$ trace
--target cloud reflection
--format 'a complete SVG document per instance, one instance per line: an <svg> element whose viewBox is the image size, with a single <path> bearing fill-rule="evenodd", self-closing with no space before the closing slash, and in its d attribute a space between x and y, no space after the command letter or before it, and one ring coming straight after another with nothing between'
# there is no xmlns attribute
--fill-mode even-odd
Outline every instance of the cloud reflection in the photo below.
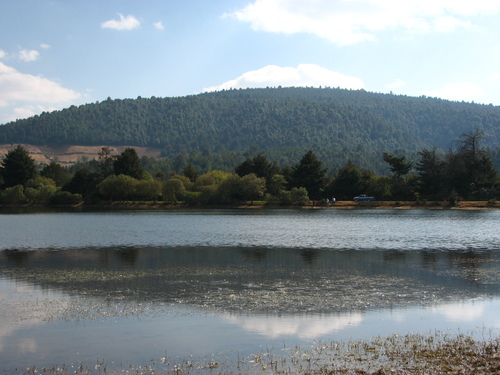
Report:
<svg viewBox="0 0 500 375"><path fill-rule="evenodd" d="M452 304L448 304L442 305L432 308L432 312L440 313L450 320L455 321L472 321L477 320L483 317L485 311L484 308L484 304L456 303Z"/></svg>
<svg viewBox="0 0 500 375"><path fill-rule="evenodd" d="M38 346L36 338L28 338L16 340L16 332L19 330L25 330L45 323L55 319L67 309L70 304L69 298L53 292L35 290L30 286L21 282L14 282L0 278L0 314L0 353L4 351L10 346L14 345L14 341L18 341L16 344L22 353L34 353L38 351Z"/></svg>
<svg viewBox="0 0 500 375"><path fill-rule="evenodd" d="M245 331L252 332L274 339L283 336L296 336L302 339L316 339L322 336L361 324L363 321L363 314L359 313L355 313L328 315L281 316L276 315L256 316L247 316L227 315L222 318L229 323L241 326Z"/></svg>

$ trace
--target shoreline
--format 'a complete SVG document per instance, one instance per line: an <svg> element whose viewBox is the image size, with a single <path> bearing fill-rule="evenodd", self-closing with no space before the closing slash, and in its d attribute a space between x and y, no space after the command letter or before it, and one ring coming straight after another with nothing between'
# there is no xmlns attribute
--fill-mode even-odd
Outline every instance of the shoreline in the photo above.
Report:
<svg viewBox="0 0 500 375"><path fill-rule="evenodd" d="M262 201L251 204L223 205L188 205L180 203L176 204L161 202L127 201L126 202L121 201L117 202L104 202L96 204L59 205L35 204L14 204L4 205L0 204L0 210L5 209L47 209L108 210L145 209L166 210L185 209L189 210L194 209L311 209L317 210L322 209L391 209L402 210L419 209L442 210L471 210L500 209L500 202L492 203L488 201L464 201L453 204L446 202L428 202L406 201L372 201L368 202L338 201L334 204L327 206L323 204L313 204L298 206L267 202Z"/></svg>

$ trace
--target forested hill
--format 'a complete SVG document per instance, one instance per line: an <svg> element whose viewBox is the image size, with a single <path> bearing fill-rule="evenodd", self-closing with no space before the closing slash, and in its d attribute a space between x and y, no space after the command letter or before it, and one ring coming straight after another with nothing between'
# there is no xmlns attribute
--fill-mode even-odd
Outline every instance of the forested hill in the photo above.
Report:
<svg viewBox="0 0 500 375"><path fill-rule="evenodd" d="M122 145L155 147L163 149L163 155L172 157L181 153L199 152L216 153L230 151L241 152L251 149L264 151L269 155L295 155L307 149L312 149L319 154L341 157L343 163L348 156L363 166L369 167L374 154L398 151L412 153L428 148L437 147L445 150L451 148L460 135L480 128L484 133L484 146L493 149L500 148L500 110L498 106L449 101L433 98L370 93L363 90L350 90L327 88L283 88L231 90L176 98L145 98L108 100L48 113L0 126L0 144L65 145Z"/></svg>

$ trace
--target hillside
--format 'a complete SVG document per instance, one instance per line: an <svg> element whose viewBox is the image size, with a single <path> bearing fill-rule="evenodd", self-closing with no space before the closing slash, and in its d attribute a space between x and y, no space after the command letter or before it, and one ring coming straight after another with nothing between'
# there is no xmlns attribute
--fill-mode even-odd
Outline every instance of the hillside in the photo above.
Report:
<svg viewBox="0 0 500 375"><path fill-rule="evenodd" d="M433 98L370 93L363 90L348 90L328 88L269 88L224 91L176 98L162 98L112 99L39 115L0 126L0 144L21 144L51 147L55 149L71 146L95 146L108 145L113 147L126 145L161 150L161 156L173 158L180 154L209 154L234 153L239 156L246 152L262 152L280 164L293 164L306 149L313 149L319 156L333 167L342 165L349 157L362 167L379 171L383 163L380 154L385 151L413 155L424 148L451 149L461 134L477 129L484 130L484 146L493 150L500 148L500 107L460 102L454 102Z"/></svg>

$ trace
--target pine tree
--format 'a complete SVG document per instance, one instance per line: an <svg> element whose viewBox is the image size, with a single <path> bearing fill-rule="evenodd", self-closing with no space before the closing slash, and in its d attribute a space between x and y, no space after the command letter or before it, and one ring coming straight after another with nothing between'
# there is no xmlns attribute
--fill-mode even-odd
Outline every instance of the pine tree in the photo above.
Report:
<svg viewBox="0 0 500 375"><path fill-rule="evenodd" d="M37 175L37 170L34 159L31 158L27 150L19 144L15 149L8 151L0 165L0 174L3 180L3 187L6 188L18 185L24 185L29 180L33 178Z"/></svg>
<svg viewBox="0 0 500 375"><path fill-rule="evenodd" d="M322 163L311 150L305 154L297 165L293 167L291 178L291 185L298 188L303 187L306 189L308 194L311 199L321 199L326 182L326 176L325 178L326 169L322 169Z"/></svg>
<svg viewBox="0 0 500 375"><path fill-rule="evenodd" d="M136 179L142 179L144 171L137 153L134 148L126 148L116 159L113 164L115 174L118 175L122 174L127 175Z"/></svg>

